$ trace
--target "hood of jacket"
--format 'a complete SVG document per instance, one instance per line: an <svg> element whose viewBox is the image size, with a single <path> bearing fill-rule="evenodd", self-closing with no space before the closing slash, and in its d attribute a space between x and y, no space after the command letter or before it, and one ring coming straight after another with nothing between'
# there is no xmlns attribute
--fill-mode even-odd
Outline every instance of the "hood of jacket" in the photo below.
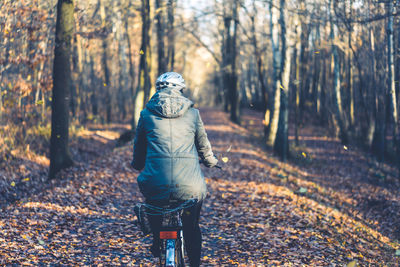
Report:
<svg viewBox="0 0 400 267"><path fill-rule="evenodd" d="M188 99L182 95L181 91L177 88L165 88L156 92L149 101L146 106L150 111L162 117L169 118L176 118L182 116L189 108L193 106L193 102Z"/></svg>

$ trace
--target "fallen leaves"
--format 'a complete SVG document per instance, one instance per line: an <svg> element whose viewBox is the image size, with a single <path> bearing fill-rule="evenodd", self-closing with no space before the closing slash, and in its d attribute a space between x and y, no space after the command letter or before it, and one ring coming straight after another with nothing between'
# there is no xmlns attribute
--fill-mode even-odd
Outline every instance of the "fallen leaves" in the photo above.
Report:
<svg viewBox="0 0 400 267"><path fill-rule="evenodd" d="M307 158L312 156L315 160L305 167L292 164L283 164L262 149L258 139L253 138L250 131L245 128L230 123L224 113L212 109L202 111L203 120L213 125L208 132L215 154L228 158L223 170L204 168L210 194L205 201L200 221L203 235L202 266L327 266L356 264L364 266L384 264L396 266L400 258L400 245L379 228L382 219L366 220L356 212L357 202L354 198L360 190L366 194L368 186L353 188L348 192L340 187L335 170L340 162L331 161L318 167L332 174L321 177L314 164L321 164L315 150L307 147ZM0 217L0 265L102 265L155 266L158 260L151 257L148 247L152 241L149 236L143 237L135 223L133 208L135 203L143 201L136 184L136 173L124 165L132 156L131 146L126 146L106 156L78 166L64 173L63 180L55 181L44 191L3 208ZM254 118L251 127L262 127L260 119ZM343 173L349 173L349 169L342 165ZM377 206L388 202L375 200ZM336 151L344 151L339 143ZM379 188L379 193L388 189ZM23 176L18 183L28 177ZM346 154L354 153L347 149Z"/></svg>

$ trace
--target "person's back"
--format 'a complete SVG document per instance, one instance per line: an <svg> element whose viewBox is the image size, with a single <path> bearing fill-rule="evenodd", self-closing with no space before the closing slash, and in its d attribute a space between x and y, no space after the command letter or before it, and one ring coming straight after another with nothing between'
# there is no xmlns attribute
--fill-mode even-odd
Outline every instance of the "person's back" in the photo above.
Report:
<svg viewBox="0 0 400 267"><path fill-rule="evenodd" d="M132 166L139 170L144 169L138 178L139 187L147 202L154 203L171 199L187 200L196 197L200 203L193 209L192 215L183 220L188 233L194 231L194 235L190 234L185 234L185 242L187 246L191 265L198 265L200 257L200 251L201 235L198 222L202 201L206 194L206 184L199 163L199 156L206 166L211 167L217 165L217 160L213 154L198 110L193 108L193 103L182 95L182 90L185 86L184 81L180 75L172 72L161 75L157 80L157 91L141 113L136 131ZM153 219L152 224L153 234L158 230L159 218ZM157 236L154 234L155 242L152 251L156 254L155 248L158 244Z"/></svg>

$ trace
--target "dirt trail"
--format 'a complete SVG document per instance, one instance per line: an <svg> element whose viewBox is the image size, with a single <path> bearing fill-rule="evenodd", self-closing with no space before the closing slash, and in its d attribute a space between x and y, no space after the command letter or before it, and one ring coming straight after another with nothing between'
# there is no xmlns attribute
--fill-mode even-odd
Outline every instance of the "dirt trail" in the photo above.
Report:
<svg viewBox="0 0 400 267"><path fill-rule="evenodd" d="M392 267L399 264L399 258L394 255L398 248L396 226L399 222L399 196L395 193L400 189L394 170L384 164L379 165L352 148L344 148L336 141L316 134L316 129L307 129L301 132L301 146L294 149L298 154L289 164L283 164L263 149L258 136L262 129L262 115L256 112L245 112L243 128L229 122L225 113L212 109L202 109L202 116L216 155L229 159L227 163L221 163L225 169L204 169L210 194L204 204L201 222L203 235L202 266L263 266L267 265L276 266L328 266L356 261L363 266L385 264ZM132 146L125 146L88 164L81 163L63 173L63 181L54 181L52 187L41 193L5 207L0 214L0 265L17 264L38 265L46 263L72 265L109 265L154 266L156 262L149 253L150 237L143 237L134 223L133 205L142 199L136 184L137 173L128 166L132 155Z"/></svg>

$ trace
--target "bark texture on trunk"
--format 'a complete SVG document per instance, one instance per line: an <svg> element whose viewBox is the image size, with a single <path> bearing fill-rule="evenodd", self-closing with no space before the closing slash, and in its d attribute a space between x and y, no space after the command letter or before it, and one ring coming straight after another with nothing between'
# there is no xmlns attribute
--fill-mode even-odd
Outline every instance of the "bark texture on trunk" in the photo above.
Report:
<svg viewBox="0 0 400 267"><path fill-rule="evenodd" d="M238 56L237 47L237 34L239 22L238 10L239 6L238 0L234 0L233 17L233 34L231 42L232 51L231 56L231 69L229 85L230 105L231 106L230 113L230 117L231 121L236 122L234 123L240 124L240 113L239 92L238 85L237 62L237 54Z"/></svg>
<svg viewBox="0 0 400 267"><path fill-rule="evenodd" d="M277 153L284 162L287 160L289 154L288 135L289 111L289 89L290 83L291 61L292 52L293 48L291 44L288 39L286 22L287 18L287 11L285 7L285 0L280 0L280 16L281 38L282 47L281 48L281 62L282 66L281 73L281 83L280 90L281 88L280 101L280 108L278 128L277 136L275 141L274 148Z"/></svg>
<svg viewBox="0 0 400 267"><path fill-rule="evenodd" d="M394 66L394 56L395 50L394 52L393 33L393 13L394 9L393 2L389 0L388 7L388 13L390 14L388 18L387 28L387 32L388 36L387 35L388 70L388 93L390 101L389 105L390 109L390 114L392 126L392 133L395 151L396 155L400 154L400 146L398 138L399 136L398 125L397 102L396 97L395 76L394 71L395 67ZM397 163L400 168L400 158L397 157Z"/></svg>
<svg viewBox="0 0 400 267"><path fill-rule="evenodd" d="M238 0L229 0L229 5L226 5L224 13L224 22L223 57L223 66L222 70L223 74L223 80L224 92L226 93L225 98L226 108L229 112L231 121L240 124L240 117L239 94L238 86L237 63L237 34L239 21L238 12L239 5Z"/></svg>
<svg viewBox="0 0 400 267"><path fill-rule="evenodd" d="M158 62L158 76L166 72L167 70L167 65L164 48L165 44L164 40L165 34L164 26L165 24L163 12L164 8L164 1L162 0L155 0L156 16L157 40Z"/></svg>
<svg viewBox="0 0 400 267"><path fill-rule="evenodd" d="M100 3L100 12L102 24L102 28L104 35L102 41L102 55L101 62L103 73L103 88L102 88L105 93L105 100L106 116L105 121L110 124L112 117L112 96L110 92L110 73L107 61L108 56L107 54L107 50L108 46L107 41L108 33L107 35L106 12L104 4L101 0ZM101 121L104 121L103 117Z"/></svg>
<svg viewBox="0 0 400 267"><path fill-rule="evenodd" d="M252 17L251 18L251 23L252 39L254 50L254 55L256 60L257 68L257 73L258 81L261 87L261 98L262 96L261 104L265 112L268 100L268 95L266 86L265 82L264 71L264 64L261 52L258 46L258 42L256 34L255 24L255 16L256 12L255 1L253 3L253 8L254 12ZM252 74L251 76L250 68L248 72L249 86L252 86L253 84L251 81Z"/></svg>
<svg viewBox="0 0 400 267"><path fill-rule="evenodd" d="M333 96L334 100L334 112L335 118L338 124L339 129L339 133L342 143L347 144L349 140L348 139L347 124L343 113L342 102L341 90L340 79L340 60L338 51L337 47L335 43L335 34L336 30L335 29L336 25L333 23L333 19L334 5L333 0L330 0L331 3L330 8L330 25L331 29L330 36L331 48L333 59L333 88L334 92Z"/></svg>
<svg viewBox="0 0 400 267"><path fill-rule="evenodd" d="M167 59L167 69L168 71L172 71L174 70L175 58L175 38L174 21L175 1L177 0L168 0L167 8L168 16L167 36L168 40L168 49L167 54L168 52Z"/></svg>
<svg viewBox="0 0 400 267"><path fill-rule="evenodd" d="M74 32L74 5L73 0L59 0L57 6L56 35L54 53L53 78L52 116L51 136L50 141L50 163L49 178L54 178L59 171L64 168L70 167L73 163L68 147L69 133L69 92L71 80L71 67L70 63L71 55L71 43Z"/></svg>
<svg viewBox="0 0 400 267"><path fill-rule="evenodd" d="M279 47L279 39L278 20L277 11L275 7L270 4L270 20L271 42L271 46L273 54L273 59L272 57L273 65L273 86L274 94L272 104L272 112L270 112L269 122L267 126L268 128L266 131L267 135L266 138L266 142L267 146L273 148L275 143L278 127L280 107L280 103L281 85L280 81L281 75L281 61Z"/></svg>
<svg viewBox="0 0 400 267"><path fill-rule="evenodd" d="M135 129L138 121L140 112L143 108L147 102L150 94L151 84L150 76L151 66L151 60L150 37L150 29L151 25L150 12L150 4L149 0L142 0L141 16L142 18L142 36L140 53L140 57L138 78L138 82L137 89L135 95L135 106L134 108L135 110L132 122L132 128Z"/></svg>
<svg viewBox="0 0 400 267"><path fill-rule="evenodd" d="M136 92L135 87L135 76L134 65L132 55L132 51L131 38L129 34L128 16L126 16L124 21L126 38L128 47L128 54L129 70L130 82L129 93L132 103L133 108L135 105L135 96ZM131 127L135 127L135 123L131 123ZM133 118L132 122L136 121ZM136 128L132 128L133 131Z"/></svg>

